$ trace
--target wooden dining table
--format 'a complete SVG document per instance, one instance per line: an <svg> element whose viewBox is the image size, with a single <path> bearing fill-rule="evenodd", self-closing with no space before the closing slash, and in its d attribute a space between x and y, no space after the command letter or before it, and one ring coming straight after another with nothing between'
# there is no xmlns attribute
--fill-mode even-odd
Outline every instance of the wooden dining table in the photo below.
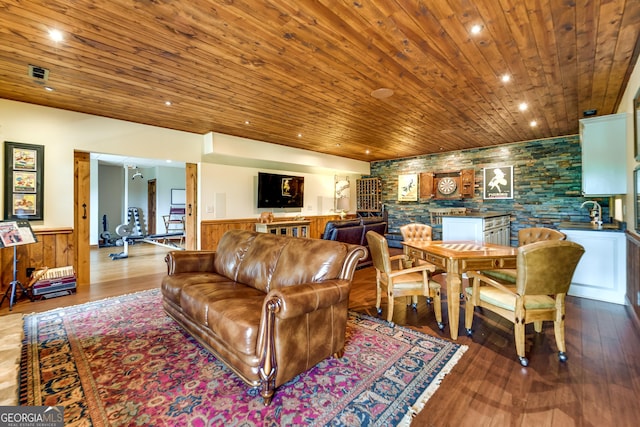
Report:
<svg viewBox="0 0 640 427"><path fill-rule="evenodd" d="M412 257L424 260L435 265L437 269L444 270L446 275L447 300L450 334L451 338L455 340L458 336L460 300L460 295L463 273L470 271L510 268L516 268L517 248L508 246L472 241L415 241L410 243L402 242L406 254Z"/></svg>

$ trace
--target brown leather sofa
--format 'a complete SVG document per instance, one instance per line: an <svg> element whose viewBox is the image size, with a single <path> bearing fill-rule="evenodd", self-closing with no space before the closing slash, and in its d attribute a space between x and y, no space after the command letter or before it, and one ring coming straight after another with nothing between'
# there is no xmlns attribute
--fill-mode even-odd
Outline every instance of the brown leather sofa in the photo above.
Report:
<svg viewBox="0 0 640 427"><path fill-rule="evenodd" d="M384 236L387 231L387 223L384 217L362 217L353 219L334 221L330 221L326 223L322 239L327 240L331 240L363 246L368 249L368 243L366 237L367 231L374 231ZM366 257L360 261L359 266L371 265L372 261L369 252Z"/></svg>
<svg viewBox="0 0 640 427"><path fill-rule="evenodd" d="M230 230L222 237L216 251L171 251L166 257L168 275L163 278L161 287L164 310L206 348L229 367L250 386L259 387L266 406L270 403L276 388L330 356L341 357L344 350L348 303L352 279L358 260L366 256L364 247L338 242L282 236L241 230Z"/></svg>

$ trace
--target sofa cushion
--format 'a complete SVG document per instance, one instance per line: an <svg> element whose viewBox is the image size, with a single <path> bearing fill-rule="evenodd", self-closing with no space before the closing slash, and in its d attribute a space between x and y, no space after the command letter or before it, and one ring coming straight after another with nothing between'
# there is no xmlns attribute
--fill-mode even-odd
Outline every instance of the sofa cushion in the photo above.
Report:
<svg viewBox="0 0 640 427"><path fill-rule="evenodd" d="M360 219L352 219L348 220L331 221L327 222L325 226L325 230L323 234L322 239L327 240L336 240L331 238L333 231L338 228L347 227L351 227L361 225Z"/></svg>
<svg viewBox="0 0 640 427"><path fill-rule="evenodd" d="M242 284L228 280L224 282L192 284L183 288L181 302L181 306L184 313L197 323L205 326L211 330L213 334L241 353L251 355L256 353L256 345L260 320L265 294L257 289L250 288Z"/></svg>
<svg viewBox="0 0 640 427"><path fill-rule="evenodd" d="M216 256L214 262L215 271L233 280L237 280L236 276L240 265L242 261L245 257L248 249L252 246L254 239L257 237L255 233L247 231L234 230L234 233L225 233L218 244L216 251Z"/></svg>
<svg viewBox="0 0 640 427"><path fill-rule="evenodd" d="M362 234L361 240L358 244L368 247L368 243L366 237L366 233L369 231L374 231L383 236L386 234L387 228L387 222L376 222L374 223L369 223L365 224Z"/></svg>
<svg viewBox="0 0 640 427"><path fill-rule="evenodd" d="M273 274L269 289L269 291L303 283L315 283L338 278L347 255L347 246L339 242L332 242L328 246L326 241L315 239L292 239L283 249Z"/></svg>
<svg viewBox="0 0 640 427"><path fill-rule="evenodd" d="M196 273L180 273L172 275L168 275L164 277L161 284L161 288L164 298L180 306L181 295L183 288L194 284L205 283L213 283L217 282L228 281L229 279L221 275L215 273L200 272Z"/></svg>
<svg viewBox="0 0 640 427"><path fill-rule="evenodd" d="M332 231L329 240L332 240L352 244L359 245L361 244L361 240L363 228L360 224L356 226L353 226L336 228Z"/></svg>

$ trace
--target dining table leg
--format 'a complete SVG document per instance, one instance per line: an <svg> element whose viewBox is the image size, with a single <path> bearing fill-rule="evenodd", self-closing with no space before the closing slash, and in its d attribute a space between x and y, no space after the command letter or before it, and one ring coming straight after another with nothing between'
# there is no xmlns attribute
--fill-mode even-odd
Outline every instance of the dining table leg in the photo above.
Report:
<svg viewBox="0 0 640 427"><path fill-rule="evenodd" d="M446 286L447 284L447 301L450 333L451 339L457 339L458 335L459 321L460 299L459 298L462 280L462 276L457 267L457 263L450 260L450 264L447 269Z"/></svg>

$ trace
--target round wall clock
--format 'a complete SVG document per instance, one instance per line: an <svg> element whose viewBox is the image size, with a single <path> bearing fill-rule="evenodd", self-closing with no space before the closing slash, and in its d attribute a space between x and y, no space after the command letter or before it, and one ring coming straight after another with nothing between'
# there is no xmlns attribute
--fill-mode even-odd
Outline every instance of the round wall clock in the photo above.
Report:
<svg viewBox="0 0 640 427"><path fill-rule="evenodd" d="M438 185L438 191L444 195L450 195L455 192L457 188L457 184L456 180L450 177L444 177L439 180Z"/></svg>

